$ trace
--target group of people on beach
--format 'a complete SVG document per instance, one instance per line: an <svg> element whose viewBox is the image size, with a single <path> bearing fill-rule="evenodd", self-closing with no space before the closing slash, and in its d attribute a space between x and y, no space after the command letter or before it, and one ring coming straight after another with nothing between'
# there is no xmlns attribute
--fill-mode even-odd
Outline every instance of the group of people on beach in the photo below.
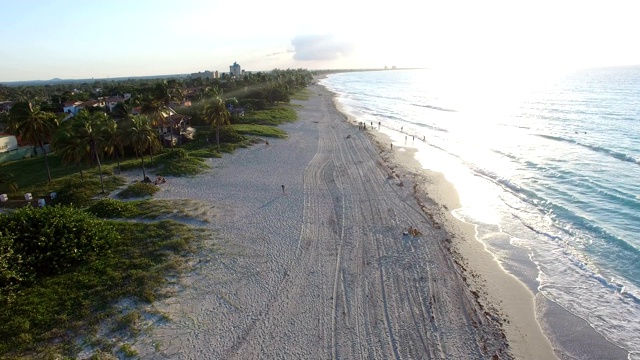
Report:
<svg viewBox="0 0 640 360"><path fill-rule="evenodd" d="M153 183L156 185L157 185L161 184L166 183L166 179L164 177L160 176L159 175ZM152 182L151 179L147 176L145 176L144 183L150 183Z"/></svg>

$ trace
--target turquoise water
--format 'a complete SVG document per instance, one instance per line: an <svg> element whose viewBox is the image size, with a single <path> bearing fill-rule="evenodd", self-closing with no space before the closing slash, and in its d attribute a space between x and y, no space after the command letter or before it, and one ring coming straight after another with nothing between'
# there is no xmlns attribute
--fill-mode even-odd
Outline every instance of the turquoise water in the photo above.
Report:
<svg viewBox="0 0 640 360"><path fill-rule="evenodd" d="M338 100L350 114L390 135L395 145L417 147L417 158L425 168L443 172L460 193L462 207L453 212L458 218L477 225L478 237L498 258L505 269L518 277L528 286L588 322L593 328L612 342L640 358L640 233L640 66L582 70L563 73L522 74L466 73L429 70L404 70L332 74L321 82L338 95Z"/></svg>

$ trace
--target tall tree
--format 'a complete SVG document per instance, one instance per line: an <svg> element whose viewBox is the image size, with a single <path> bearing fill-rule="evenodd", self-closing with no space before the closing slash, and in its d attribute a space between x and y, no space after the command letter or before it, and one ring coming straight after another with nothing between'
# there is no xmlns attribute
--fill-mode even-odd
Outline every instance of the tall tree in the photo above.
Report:
<svg viewBox="0 0 640 360"><path fill-rule="evenodd" d="M173 111L169 106L172 101L181 101L183 97L182 91L180 90L179 85L175 80L170 80L169 82L163 81L156 83L153 87L149 95L143 98L141 112L149 117L155 126L159 128L165 126L169 126L170 136L170 146L173 151L173 141L174 137L173 130L173 125L171 118ZM159 130L159 135L163 141L164 134Z"/></svg>
<svg viewBox="0 0 640 360"><path fill-rule="evenodd" d="M82 142L80 138L76 134L76 130L74 127L73 119L63 122L54 135L51 143L52 147L61 160L64 166L71 164L79 166L81 179L84 182L84 174L82 166L86 163L86 164L90 163L90 150L88 145Z"/></svg>
<svg viewBox="0 0 640 360"><path fill-rule="evenodd" d="M34 107L30 101L16 103L11 109L9 115L9 122L6 129L11 133L20 137L23 141L35 146L39 146L44 155L46 169L49 182L51 180L51 176L47 153L45 144L50 141L59 124L55 114L41 111L36 107Z"/></svg>
<svg viewBox="0 0 640 360"><path fill-rule="evenodd" d="M144 154L147 150L151 150L158 143L158 139L148 117L141 115L133 115L124 124L123 130L124 136L124 143L129 144L133 147L137 155L141 157L142 161L143 179L146 179L146 171L144 165Z"/></svg>
<svg viewBox="0 0 640 360"><path fill-rule="evenodd" d="M211 124L212 129L215 129L216 133L216 143L219 151L220 147L219 131L221 126L230 124L230 114L225 105L224 101L220 97L216 97L216 98L206 103L203 111L203 118Z"/></svg>
<svg viewBox="0 0 640 360"><path fill-rule="evenodd" d="M100 112L91 113L84 109L68 121L70 122L71 135L80 147L84 146L88 150L89 154L88 158L91 163L95 162L98 166L102 193L105 193L101 163L101 159L105 143L104 136L104 129L106 122L110 120L107 114Z"/></svg>
<svg viewBox="0 0 640 360"><path fill-rule="evenodd" d="M120 163L120 159L124 154L124 134L123 130L114 119L109 119L105 121L103 129L104 150L105 154L113 155L117 159L118 173L121 174Z"/></svg>

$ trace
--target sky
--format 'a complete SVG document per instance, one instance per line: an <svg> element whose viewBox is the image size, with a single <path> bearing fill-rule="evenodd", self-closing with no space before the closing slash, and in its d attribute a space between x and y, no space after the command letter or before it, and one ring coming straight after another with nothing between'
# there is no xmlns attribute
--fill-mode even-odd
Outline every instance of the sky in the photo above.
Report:
<svg viewBox="0 0 640 360"><path fill-rule="evenodd" d="M0 0L0 82L31 80L104 78L192 73L206 70L224 72L236 61L246 71L268 71L275 68L336 69L368 69L388 66L476 70L483 69L510 72L528 72L555 69L630 65L640 65L640 48L637 44L640 27L634 2L611 0L606 1L540 0L532 1L460 0L434 1L396 0L388 2L278 0L265 1L167 0Z"/></svg>

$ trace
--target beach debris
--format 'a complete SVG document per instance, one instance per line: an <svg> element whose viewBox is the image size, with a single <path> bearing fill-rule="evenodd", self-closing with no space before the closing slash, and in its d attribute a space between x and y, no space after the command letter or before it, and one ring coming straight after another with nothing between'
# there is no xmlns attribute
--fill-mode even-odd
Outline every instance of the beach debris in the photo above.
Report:
<svg viewBox="0 0 640 360"><path fill-rule="evenodd" d="M409 228L403 231L403 235L406 236L410 235L414 237L420 236L421 234L421 233L418 229L411 226L409 226Z"/></svg>

